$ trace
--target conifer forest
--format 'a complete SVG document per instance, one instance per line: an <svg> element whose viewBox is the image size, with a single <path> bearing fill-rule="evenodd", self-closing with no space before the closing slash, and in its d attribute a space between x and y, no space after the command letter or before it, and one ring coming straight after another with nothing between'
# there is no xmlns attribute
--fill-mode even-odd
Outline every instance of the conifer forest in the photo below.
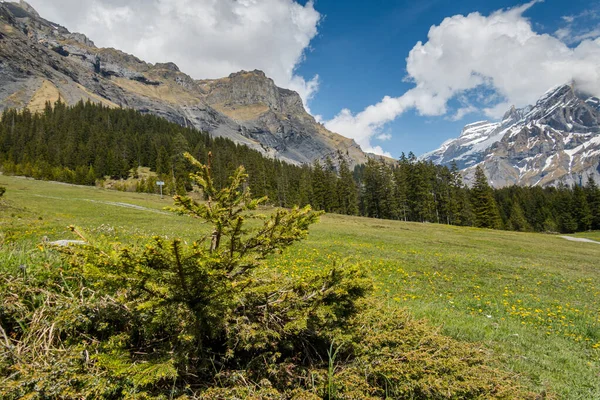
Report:
<svg viewBox="0 0 600 400"><path fill-rule="evenodd" d="M332 154L310 166L301 166L266 157L259 152L224 138L214 137L195 129L185 128L152 115L143 115L133 110L115 109L83 102L71 107L59 102L53 105L48 102L43 113L9 110L4 111L0 123L0 165L3 173L83 185L96 185L106 178L125 179L132 177L138 167L149 167L155 174L138 181L135 191L157 193L156 180L164 181L167 194L183 194L193 189L183 155L186 151L205 164L210 152L215 184L219 189L228 185L228 178L240 164L246 168L254 197L267 196L273 205L284 207L312 205L316 209L332 213L365 216L375 218L523 231L568 233L600 229L600 186L592 179L581 179L581 183L570 187L563 184L556 187L510 187L495 189L490 186L482 170L476 169L472 184L467 187L457 167L447 168L419 160L411 153L394 162L386 159L372 158L365 164L351 169L343 153Z"/></svg>

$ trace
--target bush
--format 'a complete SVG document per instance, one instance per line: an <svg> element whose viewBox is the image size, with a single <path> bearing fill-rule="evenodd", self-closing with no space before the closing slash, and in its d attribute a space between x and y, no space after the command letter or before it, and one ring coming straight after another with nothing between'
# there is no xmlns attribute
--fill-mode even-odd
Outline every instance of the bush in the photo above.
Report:
<svg viewBox="0 0 600 400"><path fill-rule="evenodd" d="M5 194L6 190L6 188L2 186L0 186L0 197L1 197Z"/></svg>
<svg viewBox="0 0 600 400"><path fill-rule="evenodd" d="M11 293L0 302L0 375L7 377L0 388L1 398L131 398L270 399L485 398L528 398L528 394L516 387L508 375L489 368L478 350L441 336L421 322L411 320L405 313L365 299L372 285L357 266L337 266L311 273L296 281L264 267L262 261L305 237L310 225L316 222L319 214L307 209L276 210L269 218L256 215L256 208L267 199L252 199L243 168L237 170L226 189L215 190L209 167L187 157L199 171L190 177L202 188L207 202L199 203L186 196L176 196L174 211L198 218L210 224L209 233L193 243L155 237L142 248L106 243L64 250L65 265L55 268L40 267L38 273L6 274L0 281L0 292ZM246 217L262 218L264 223L247 228Z"/></svg>

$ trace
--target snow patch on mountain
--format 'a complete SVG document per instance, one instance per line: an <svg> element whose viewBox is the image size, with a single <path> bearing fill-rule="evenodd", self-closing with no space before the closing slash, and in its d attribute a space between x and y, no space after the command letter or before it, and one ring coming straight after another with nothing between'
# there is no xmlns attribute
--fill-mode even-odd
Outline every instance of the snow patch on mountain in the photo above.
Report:
<svg viewBox="0 0 600 400"><path fill-rule="evenodd" d="M534 105L519 109L512 107L499 122L479 121L465 126L459 137L445 142L439 149L423 155L421 159L448 166L453 162L464 171L467 182L473 168L478 165L482 165L491 182L498 187L515 184L522 185L555 185L561 182L568 184L579 182L579 176L591 176L600 182L600 99L587 96L572 84L557 86L546 92Z"/></svg>

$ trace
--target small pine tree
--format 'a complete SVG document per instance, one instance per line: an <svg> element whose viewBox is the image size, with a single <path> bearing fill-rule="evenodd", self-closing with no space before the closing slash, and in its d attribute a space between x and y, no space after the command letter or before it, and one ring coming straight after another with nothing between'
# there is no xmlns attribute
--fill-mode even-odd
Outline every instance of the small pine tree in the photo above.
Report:
<svg viewBox="0 0 600 400"><path fill-rule="evenodd" d="M289 360L311 359L323 360L333 332L346 324L358 309L356 301L367 293L371 284L357 268L333 269L315 274L307 281L295 282L274 271L259 270L265 258L279 252L305 237L309 226L317 221L320 214L312 211L310 207L276 210L258 226L246 228L246 219L260 217L255 214L256 209L267 201L265 197L254 200L246 183L248 176L242 166L233 173L226 187L217 190L210 165L203 165L187 153L186 158L198 171L189 176L203 191L206 201L198 202L187 196L176 195L172 211L199 219L210 225L209 233L190 245L178 239L169 240L156 237L142 249L126 247L119 249L82 248L72 259L72 265L90 282L95 281L98 289L110 295L111 302L118 302L119 322L91 341L104 341L96 358L115 384L140 383L138 390L153 386L181 394L193 386L199 387L221 379L215 364L222 370L245 370L250 380L258 380L280 376L287 382ZM98 312L115 312L112 308ZM107 331L113 335L107 339Z"/></svg>

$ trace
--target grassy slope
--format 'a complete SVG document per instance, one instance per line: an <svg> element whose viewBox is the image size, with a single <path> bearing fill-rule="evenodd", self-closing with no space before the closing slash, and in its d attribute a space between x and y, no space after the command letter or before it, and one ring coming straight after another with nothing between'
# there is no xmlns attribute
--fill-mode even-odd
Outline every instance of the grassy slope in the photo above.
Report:
<svg viewBox="0 0 600 400"><path fill-rule="evenodd" d="M449 335L461 340L483 343L500 366L521 374L527 383L538 390L546 388L564 398L583 399L600 398L600 276L599 272L600 245L570 242L555 236L493 231L428 224L420 224L327 215L312 229L308 240L286 252L273 266L300 277L307 268L318 268L332 262L359 262L372 272L381 300L408 308L415 316L427 318ZM50 240L72 238L65 226L74 224L88 230L107 231L117 227L116 236L125 241L151 234L174 236L193 239L199 236L197 221L161 212L161 208L171 204L170 199L147 195L112 192L104 190L0 176L0 185L8 187L4 207L0 207L0 231L29 247L30 256L36 251L34 244L45 234ZM15 266L22 261L13 250L0 250L0 259L6 267ZM122 207L111 203L126 203L147 208L143 210Z"/></svg>
<svg viewBox="0 0 600 400"><path fill-rule="evenodd" d="M591 232L583 232L572 235L572 236L590 239L593 240L600 241L600 231L595 231Z"/></svg>

